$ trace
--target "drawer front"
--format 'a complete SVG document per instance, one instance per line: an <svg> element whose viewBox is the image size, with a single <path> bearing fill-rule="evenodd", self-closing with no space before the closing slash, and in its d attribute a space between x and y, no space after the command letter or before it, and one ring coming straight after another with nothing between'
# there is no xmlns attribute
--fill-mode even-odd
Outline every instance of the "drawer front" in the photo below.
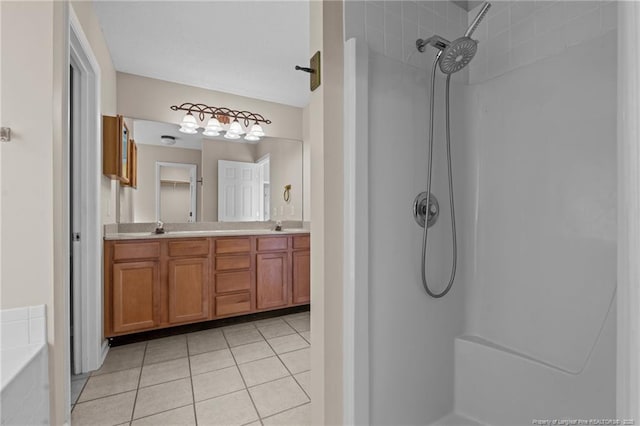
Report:
<svg viewBox="0 0 640 426"><path fill-rule="evenodd" d="M245 292L243 293L216 297L216 316L222 316L234 314L238 314L248 312L251 310L250 292Z"/></svg>
<svg viewBox="0 0 640 426"><path fill-rule="evenodd" d="M234 272L218 273L216 276L216 293L222 293L244 290L250 290L251 284L251 271L241 271L239 272Z"/></svg>
<svg viewBox="0 0 640 426"><path fill-rule="evenodd" d="M250 252L250 238L235 238L233 239L216 239L215 249L217 254L247 253Z"/></svg>
<svg viewBox="0 0 640 426"><path fill-rule="evenodd" d="M160 241L156 242L134 243L115 243L113 247L113 261L126 260L143 259L158 258L160 255Z"/></svg>
<svg viewBox="0 0 640 426"><path fill-rule="evenodd" d="M288 246L288 237L263 237L261 238L257 238L257 251L264 251L287 250Z"/></svg>
<svg viewBox="0 0 640 426"><path fill-rule="evenodd" d="M219 271L231 270L244 269L249 269L251 264L250 257L249 255L242 255L240 256L220 256L216 257L216 270Z"/></svg>
<svg viewBox="0 0 640 426"><path fill-rule="evenodd" d="M196 240L191 240L171 241L168 243L169 251L169 256L173 257L188 256L207 256L209 253L209 241L206 239L200 239Z"/></svg>
<svg viewBox="0 0 640 426"><path fill-rule="evenodd" d="M293 249L306 249L310 248L310 238L309 234L304 236L294 236L293 239Z"/></svg>

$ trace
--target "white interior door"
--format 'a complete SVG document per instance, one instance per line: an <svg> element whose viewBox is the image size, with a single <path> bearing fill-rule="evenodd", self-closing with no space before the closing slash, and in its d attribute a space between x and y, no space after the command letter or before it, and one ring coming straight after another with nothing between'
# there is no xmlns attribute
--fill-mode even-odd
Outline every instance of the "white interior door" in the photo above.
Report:
<svg viewBox="0 0 640 426"><path fill-rule="evenodd" d="M259 165L252 163L239 162L223 160L218 160L218 221L256 221L260 220L260 216L261 192L259 186Z"/></svg>

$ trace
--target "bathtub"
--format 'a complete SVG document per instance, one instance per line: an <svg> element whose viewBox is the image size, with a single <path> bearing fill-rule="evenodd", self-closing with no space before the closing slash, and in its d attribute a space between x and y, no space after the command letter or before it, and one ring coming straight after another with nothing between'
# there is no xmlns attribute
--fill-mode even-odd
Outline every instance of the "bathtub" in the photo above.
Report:
<svg viewBox="0 0 640 426"><path fill-rule="evenodd" d="M46 326L45 305L27 307L0 311L0 324L1 328L0 339L2 343L0 354L0 425L28 425L49 424L48 350L46 340Z"/></svg>

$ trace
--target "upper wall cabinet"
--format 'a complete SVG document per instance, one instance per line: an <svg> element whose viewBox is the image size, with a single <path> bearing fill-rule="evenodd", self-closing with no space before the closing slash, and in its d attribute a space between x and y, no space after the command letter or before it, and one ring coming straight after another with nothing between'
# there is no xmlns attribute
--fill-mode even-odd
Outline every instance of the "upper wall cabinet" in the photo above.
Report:
<svg viewBox="0 0 640 426"><path fill-rule="evenodd" d="M137 145L133 139L129 139L129 152L127 160L128 170L128 181L121 184L124 186L128 186L137 189Z"/></svg>
<svg viewBox="0 0 640 426"><path fill-rule="evenodd" d="M115 117L109 116L103 116L103 174L112 179L116 179L126 184L129 183L130 173L129 161L130 151L130 132L122 116L119 115Z"/></svg>

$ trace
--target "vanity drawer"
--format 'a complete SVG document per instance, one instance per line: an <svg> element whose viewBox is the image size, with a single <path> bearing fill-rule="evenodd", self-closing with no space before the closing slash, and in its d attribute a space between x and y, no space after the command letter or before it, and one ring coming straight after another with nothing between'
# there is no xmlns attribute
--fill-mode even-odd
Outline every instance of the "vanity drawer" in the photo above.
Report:
<svg viewBox="0 0 640 426"><path fill-rule="evenodd" d="M293 239L293 249L306 249L310 248L310 238L309 234L304 236L294 236Z"/></svg>
<svg viewBox="0 0 640 426"><path fill-rule="evenodd" d="M209 253L209 241L206 239L199 239L197 240L193 240L171 241L168 243L169 253L169 257L192 256L207 256Z"/></svg>
<svg viewBox="0 0 640 426"><path fill-rule="evenodd" d="M238 256L217 256L215 262L217 272L218 271L232 270L243 269L249 269L251 265L250 256L248 255L240 255Z"/></svg>
<svg viewBox="0 0 640 426"><path fill-rule="evenodd" d="M245 292L237 294L220 296L215 297L216 312L216 316L222 316L249 312L251 309L251 296L249 292Z"/></svg>
<svg viewBox="0 0 640 426"><path fill-rule="evenodd" d="M155 242L135 243L115 243L113 246L113 261L128 260L143 259L158 258L160 255L160 241Z"/></svg>
<svg viewBox="0 0 640 426"><path fill-rule="evenodd" d="M288 246L288 237L261 237L257 239L257 251L264 251L287 250Z"/></svg>
<svg viewBox="0 0 640 426"><path fill-rule="evenodd" d="M239 272L232 272L218 273L216 276L216 293L222 293L244 290L250 290L251 284L251 271L241 271Z"/></svg>
<svg viewBox="0 0 640 426"><path fill-rule="evenodd" d="M235 238L233 239L216 239L215 250L217 254L246 253L250 252L250 238Z"/></svg>

